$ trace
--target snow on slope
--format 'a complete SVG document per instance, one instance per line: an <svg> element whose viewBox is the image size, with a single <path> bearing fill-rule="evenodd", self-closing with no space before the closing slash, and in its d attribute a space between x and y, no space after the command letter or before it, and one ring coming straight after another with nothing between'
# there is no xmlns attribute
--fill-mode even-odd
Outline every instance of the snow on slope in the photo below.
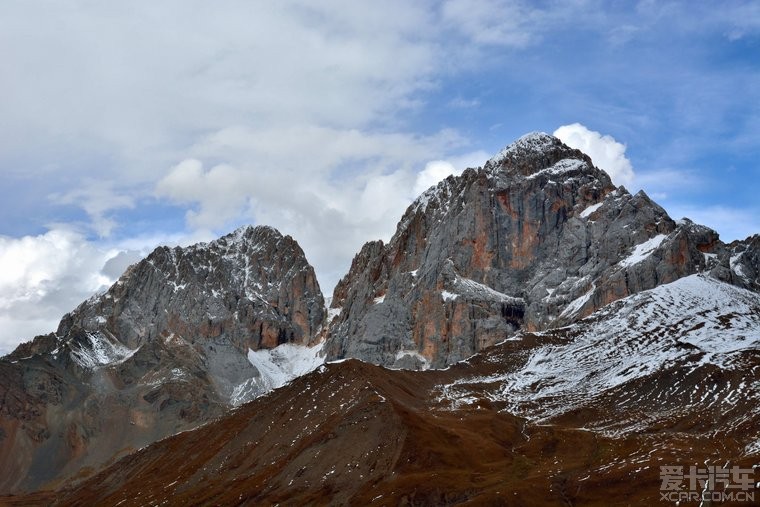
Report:
<svg viewBox="0 0 760 507"><path fill-rule="evenodd" d="M486 163L488 165L497 166L504 162L507 158L516 156L523 152L544 152L553 142L552 137L545 133L541 132L531 132L521 137L514 142L503 149Z"/></svg>
<svg viewBox="0 0 760 507"><path fill-rule="evenodd" d="M497 301L509 304L520 305L524 305L524 300L521 298L516 298L495 290L485 285L461 276L457 276L453 285L457 293L476 300Z"/></svg>
<svg viewBox="0 0 760 507"><path fill-rule="evenodd" d="M720 407L728 411L739 399L760 398L760 393L752 372L747 371L742 357L760 351L760 295L701 275L693 275L610 304L577 324L537 335L546 336L549 343L529 351L526 361L515 370L483 378L465 378L441 388L441 398L456 406L472 399L472 384L481 385L493 401L506 402L510 411L541 422L583 406L606 393L614 392L623 397L635 395L627 392L636 382L646 384L652 395L663 398L682 396L688 404ZM717 370L726 372L724 378L733 376L739 380L721 383L705 382L704 373ZM664 372L669 372L676 381L667 385L656 380ZM557 344L557 336L566 337ZM692 373L696 378L685 380Z"/></svg>
<svg viewBox="0 0 760 507"><path fill-rule="evenodd" d="M282 344L272 349L264 349L256 351L248 350L248 361L258 370L259 375L244 382L235 388L231 398L231 403L236 406L284 385L296 378L314 370L324 363L325 359L322 350L324 342L311 347L290 344Z"/></svg>
<svg viewBox="0 0 760 507"><path fill-rule="evenodd" d="M542 176L546 176L550 177L555 176L562 176L568 173L581 170L587 166L586 162L578 159L562 159L552 166L530 175L526 179L534 179Z"/></svg>
<svg viewBox="0 0 760 507"><path fill-rule="evenodd" d="M112 364L116 364L124 361L133 355L137 350L130 349L115 340L110 340L101 333L86 332L86 337L87 343L69 342L70 354L71 359L84 368L89 369L94 369ZM57 354L59 349L56 349L53 354Z"/></svg>
<svg viewBox="0 0 760 507"><path fill-rule="evenodd" d="M660 234L636 246L628 257L620 261L619 266L626 267L634 265L646 259L653 252L658 248L667 237L666 235Z"/></svg>
<svg viewBox="0 0 760 507"><path fill-rule="evenodd" d="M582 218L587 218L597 210L604 204L604 202L600 202L589 206L582 211L579 215Z"/></svg>
<svg viewBox="0 0 760 507"><path fill-rule="evenodd" d="M441 290L441 296L444 301L451 301L455 300L460 296L464 296L470 300L481 301L496 301L508 304L520 306L525 304L524 299L513 297L495 290L488 286L475 281L471 279L457 275L449 288L452 290Z"/></svg>

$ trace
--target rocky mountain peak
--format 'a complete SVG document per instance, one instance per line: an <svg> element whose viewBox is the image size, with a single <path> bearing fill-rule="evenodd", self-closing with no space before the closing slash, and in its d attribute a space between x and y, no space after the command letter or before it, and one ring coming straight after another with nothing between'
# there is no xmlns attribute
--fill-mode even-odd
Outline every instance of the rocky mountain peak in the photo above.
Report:
<svg viewBox="0 0 760 507"><path fill-rule="evenodd" d="M93 466L113 458L115 452L133 449L221 415L226 410L266 392L288 375L278 375L278 356L266 354L283 343L302 354L302 371L311 368L318 349L296 346L309 344L325 319L324 301L314 271L297 242L269 226L247 227L211 242L182 247L160 247L128 269L120 279L104 293L93 296L63 318L56 333L40 337L0 361L0 443L4 456L25 455L26 462L3 468L13 470L0 479L0 491L36 487L53 478L75 475L80 467ZM24 410L4 411L3 399L24 399ZM52 465L47 458L52 451L59 459ZM67 406L66 418L54 416Z"/></svg>
<svg viewBox="0 0 760 507"><path fill-rule="evenodd" d="M523 136L505 148L485 163L484 169L493 173L504 173L512 177L519 175L527 177L533 176L543 171L550 171L556 175L584 169L593 169L593 163L587 155L578 150L570 148L559 139L543 132L534 132Z"/></svg>
<svg viewBox="0 0 760 507"><path fill-rule="evenodd" d="M450 176L425 192L406 210L389 244L374 242L365 246L355 260L349 273L338 286L332 301L333 317L328 326L326 349L330 358L354 357L389 366L418 368L441 367L463 359L522 330L535 331L571 323L616 300L704 270L744 287L757 275L744 259L752 257L738 244L730 254L713 230L684 221L677 223L642 191L632 195L623 187L616 188L607 174L595 166L587 155L563 144L558 138L542 133L531 133L515 141L480 168L467 169L459 176Z"/></svg>
<svg viewBox="0 0 760 507"><path fill-rule="evenodd" d="M543 132L531 132L519 138L515 141L508 145L497 154L486 162L486 166L498 166L509 160L521 159L532 156L539 155L549 152L552 148L556 148L562 145L561 141L555 137Z"/></svg>
<svg viewBox="0 0 760 507"><path fill-rule="evenodd" d="M284 236L274 228L263 226L246 226L214 241L184 247L159 247L142 261L133 266L105 293L91 298L63 319L56 334L63 337L74 326L93 332L106 331L127 347L135 348L159 335L173 332L195 342L202 337L216 339L223 335L241 348L270 348L284 342L305 343L320 325L324 316L322 296L313 269L308 263L300 246L289 236ZM243 316L255 316L260 332L250 332L255 325Z"/></svg>
<svg viewBox="0 0 760 507"><path fill-rule="evenodd" d="M519 187L523 192L556 194L557 185L583 186L581 199L588 200L590 204L598 204L600 198L615 189L609 175L603 170L596 167L589 156L579 150L569 147L556 137L540 132L534 132L521 137L486 162L482 168L469 168L459 176L450 176L423 192L408 208L402 218L392 241L404 231L416 216L426 216L428 221L438 221L453 207L466 204L462 201L466 189L474 185L484 185L494 192L502 192ZM621 192L628 192L622 187Z"/></svg>
<svg viewBox="0 0 760 507"><path fill-rule="evenodd" d="M211 245L226 245L230 246L237 245L243 245L249 243L265 245L269 243L282 241L284 237L278 230L270 226L264 225L252 226L254 225L244 225L234 231L211 242Z"/></svg>

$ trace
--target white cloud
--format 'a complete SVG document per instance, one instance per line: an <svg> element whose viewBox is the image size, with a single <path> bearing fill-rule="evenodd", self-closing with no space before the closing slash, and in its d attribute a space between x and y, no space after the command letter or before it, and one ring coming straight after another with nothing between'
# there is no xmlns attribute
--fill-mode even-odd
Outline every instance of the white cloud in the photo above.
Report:
<svg viewBox="0 0 760 507"><path fill-rule="evenodd" d="M625 44L631 41L641 31L640 27L628 24L624 24L613 28L609 31L608 38L609 41L612 46L617 46Z"/></svg>
<svg viewBox="0 0 760 507"><path fill-rule="evenodd" d="M116 251L100 249L87 242L83 236L71 230L55 229L41 235L18 238L0 237L0 295L0 355L9 352L15 345L36 335L54 331L62 315L71 310L95 291L114 280L101 271L108 259L116 255Z"/></svg>
<svg viewBox="0 0 760 507"><path fill-rule="evenodd" d="M139 163L160 156L166 162L199 132L217 130L242 122L255 126L312 123L346 127L362 126L413 104L411 94L429 85L439 56L426 6L392 0L376 6L341 1L253 3L230 0L210 4L172 0L158 4L147 1L132 2L128 11L117 4L75 1L65 4L45 4L46 16L39 16L39 7L33 0L5 8L0 19L0 52L6 71L0 89L5 100L0 149L14 153L52 143L64 150L99 147L121 159L142 177L149 177L155 167Z"/></svg>
<svg viewBox="0 0 760 507"><path fill-rule="evenodd" d="M630 185L633 181L635 176L631 163L625 155L626 146L616 141L613 137L590 130L579 122L568 125L564 125L555 130L554 135L571 147L580 150L589 155L596 166L606 171L616 185Z"/></svg>
<svg viewBox="0 0 760 507"><path fill-rule="evenodd" d="M110 281L118 279L126 270L130 266L140 261L145 256L143 252L136 250L122 250L105 262L100 272L104 276Z"/></svg>
<svg viewBox="0 0 760 507"><path fill-rule="evenodd" d="M80 183L79 187L71 190L64 194L54 194L48 197L53 201L61 204L76 205L84 209L91 221L91 227L102 237L109 237L117 222L108 216L109 212L119 209L135 207L135 202L133 197L114 190L113 182L98 181L90 179Z"/></svg>
<svg viewBox="0 0 760 507"><path fill-rule="evenodd" d="M459 96L449 101L448 106L452 108L459 109L471 109L479 107L481 105L481 101L475 98L469 99Z"/></svg>
<svg viewBox="0 0 760 507"><path fill-rule="evenodd" d="M423 170L418 173L416 177L413 189L413 193L415 198L430 187L441 181L450 175L460 175L467 168L480 167L490 157L483 151L478 151L455 157L451 157L446 160L436 160L428 162Z"/></svg>
<svg viewBox="0 0 760 507"><path fill-rule="evenodd" d="M256 182L247 181L244 172L223 163L204 172L202 163L194 159L187 159L172 168L168 174L157 183L156 190L157 196L164 196L176 203L185 204L199 203L199 209L186 211L187 222L194 229L212 229L220 226L238 216L247 199L248 189Z"/></svg>
<svg viewBox="0 0 760 507"><path fill-rule="evenodd" d="M674 196L685 191L692 191L702 189L706 184L696 171L667 168L648 171L637 171L635 178L635 183L637 188L642 188L651 195L661 194Z"/></svg>
<svg viewBox="0 0 760 507"><path fill-rule="evenodd" d="M379 154L378 139L393 150L394 134L374 135L400 131L398 115L420 106L416 94L431 87L439 72L438 64L445 54L429 5L393 0L374 5L332 0L321 2L286 1L271 3L226 0L213 4L172 0L159 3L137 0L126 9L119 5L75 0L65 5L44 3L45 16L39 17L40 5L33 1L0 6L0 55L4 69L0 92L4 98L0 137L0 165L25 182L43 178L57 189L46 204L79 206L88 214L91 228L106 238L118 225L116 212L153 197L158 179L169 178L158 194L178 204L201 200L204 204L186 214L192 227L209 227L220 215L231 217L249 205L237 190L240 176L249 174L251 162L271 180L283 159L303 161L304 172L315 158L323 176L333 170L318 159L351 159L356 172L373 170L370 158ZM183 178L207 184L217 198L187 195L188 188L163 192ZM206 164L199 174L178 167L170 177L162 170L194 158ZM291 141L301 135L308 137L310 152L296 152L300 143ZM218 158L203 157L215 145ZM248 135L249 147L235 140ZM83 189L78 182L91 181ZM285 169L285 178L295 177Z"/></svg>
<svg viewBox="0 0 760 507"><path fill-rule="evenodd" d="M416 177L414 188L414 193L418 195L447 177L452 174L456 175L461 174L461 170L457 170L450 162L443 160L435 160L427 163L424 169Z"/></svg>

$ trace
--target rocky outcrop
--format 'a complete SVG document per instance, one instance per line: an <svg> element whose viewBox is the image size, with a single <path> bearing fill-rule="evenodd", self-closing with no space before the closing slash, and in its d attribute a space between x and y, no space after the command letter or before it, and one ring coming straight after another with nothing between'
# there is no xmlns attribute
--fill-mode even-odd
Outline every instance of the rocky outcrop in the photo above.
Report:
<svg viewBox="0 0 760 507"><path fill-rule="evenodd" d="M623 187L615 188L607 174L594 166L589 156L568 147L552 136L538 133L522 137L480 168L466 170L460 177L451 176L423 194L406 211L389 243L369 242L356 257L347 276L337 286L332 300L333 318L326 333L328 358L354 357L391 367L434 368L450 365L512 335L517 329L536 330L568 324L615 300L709 268L713 257L727 256L716 232L688 221L676 222L643 192L632 195ZM746 255L734 254L735 265Z"/></svg>
<svg viewBox="0 0 760 507"><path fill-rule="evenodd" d="M718 251L717 255L710 256L711 274L719 279L760 293L760 235L756 234L743 241L735 241Z"/></svg>
<svg viewBox="0 0 760 507"><path fill-rule="evenodd" d="M39 337L0 360L0 463L4 471L0 483L0 492L33 489L82 474L125 453L182 430L194 427L257 395L268 383L256 381L262 374L248 359L249 350L270 349L284 343L307 345L322 325L325 315L324 302L314 272L296 241L269 227L245 227L210 243L181 248L160 247L131 268L107 291L88 300L63 318L56 333Z"/></svg>

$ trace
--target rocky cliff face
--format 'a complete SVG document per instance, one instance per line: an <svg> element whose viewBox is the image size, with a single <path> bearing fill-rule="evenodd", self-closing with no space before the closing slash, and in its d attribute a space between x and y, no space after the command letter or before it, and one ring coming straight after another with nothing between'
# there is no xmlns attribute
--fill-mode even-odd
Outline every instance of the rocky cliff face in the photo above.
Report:
<svg viewBox="0 0 760 507"><path fill-rule="evenodd" d="M330 323L326 334L328 358L354 357L385 366L414 368L441 367L452 364L509 337L518 329L535 331L568 324L615 300L705 270L721 271L723 279L737 280L737 272L747 279L758 279L749 259L758 248L742 243L730 249L721 243L716 232L688 221L675 222L642 191L632 196L624 187L614 188L608 175L594 166L588 156L568 147L552 136L538 133L524 136L478 169L467 169L461 176L448 178L424 193L406 211L389 243L370 242L356 255L349 273L336 287L332 302L334 313L340 312Z"/></svg>
<svg viewBox="0 0 760 507"><path fill-rule="evenodd" d="M88 300L63 318L56 333L39 337L0 361L0 465L3 470L0 491L38 487L50 481L88 472L86 467L100 465L120 454L208 420L272 387L270 380L249 361L249 351L273 348L280 344L308 344L322 324L325 314L324 303L313 269L294 240L268 227L246 227L211 243L182 248L159 247L144 260L131 267L109 290Z"/></svg>

